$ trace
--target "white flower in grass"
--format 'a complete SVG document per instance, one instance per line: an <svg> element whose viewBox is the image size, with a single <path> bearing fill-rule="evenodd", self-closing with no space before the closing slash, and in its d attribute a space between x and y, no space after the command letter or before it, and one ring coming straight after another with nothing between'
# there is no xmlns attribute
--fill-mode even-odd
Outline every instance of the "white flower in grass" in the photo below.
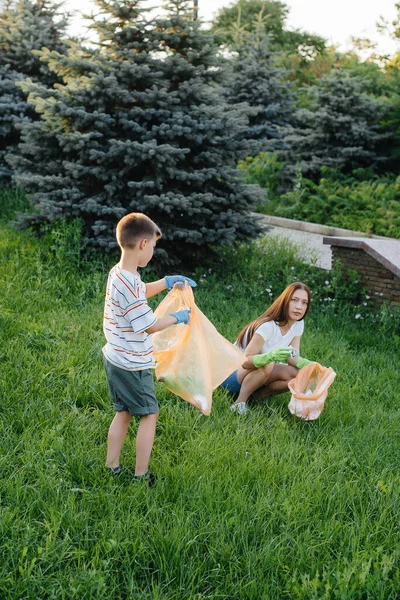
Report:
<svg viewBox="0 0 400 600"><path fill-rule="evenodd" d="M361 318L361 314L359 313L355 315L355 319L357 319Z"/></svg>
<svg viewBox="0 0 400 600"><path fill-rule="evenodd" d="M330 285L330 282L326 280L325 283L325 285Z"/></svg>

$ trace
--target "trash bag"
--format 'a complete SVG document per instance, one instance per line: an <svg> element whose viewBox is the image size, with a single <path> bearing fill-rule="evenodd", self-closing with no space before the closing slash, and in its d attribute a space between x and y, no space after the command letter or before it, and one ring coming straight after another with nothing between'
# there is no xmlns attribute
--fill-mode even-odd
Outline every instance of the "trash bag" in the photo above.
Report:
<svg viewBox="0 0 400 600"><path fill-rule="evenodd" d="M153 334L154 355L156 362L156 377L161 382L172 392L195 406L205 415L210 415L212 404L212 391L217 387L234 371L244 362L244 357L240 350L223 337L195 304L192 288L186 283L182 288L177 283L156 309L155 313L156 317L160 318L182 309L192 309L189 324L178 324Z"/></svg>
<svg viewBox="0 0 400 600"><path fill-rule="evenodd" d="M294 379L288 383L289 390L293 393L288 406L290 412L300 418L309 421L317 419L323 410L325 401L328 393L328 389L335 379L336 375L332 368L323 367L319 363L315 362L308 365L302 368Z"/></svg>

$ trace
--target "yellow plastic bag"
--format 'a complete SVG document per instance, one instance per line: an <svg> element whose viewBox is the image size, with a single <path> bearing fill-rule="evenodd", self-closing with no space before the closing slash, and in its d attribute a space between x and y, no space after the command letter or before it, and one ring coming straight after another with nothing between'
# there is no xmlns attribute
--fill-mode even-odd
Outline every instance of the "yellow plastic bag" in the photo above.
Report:
<svg viewBox="0 0 400 600"><path fill-rule="evenodd" d="M182 309L192 309L189 324L178 324L153 334L154 354L156 362L156 376L169 390L195 406L205 415L210 415L212 404L212 391L217 387L235 370L243 363L244 357L240 350L223 337L196 305L191 287L186 282L184 287L174 286L155 311L156 318L160 318Z"/></svg>
<svg viewBox="0 0 400 600"><path fill-rule="evenodd" d="M288 383L289 390L293 393L288 406L290 412L300 418L309 421L317 419L323 410L325 401L328 393L328 389L335 379L336 375L332 368L323 367L319 363L315 362L308 365L302 368L294 379Z"/></svg>

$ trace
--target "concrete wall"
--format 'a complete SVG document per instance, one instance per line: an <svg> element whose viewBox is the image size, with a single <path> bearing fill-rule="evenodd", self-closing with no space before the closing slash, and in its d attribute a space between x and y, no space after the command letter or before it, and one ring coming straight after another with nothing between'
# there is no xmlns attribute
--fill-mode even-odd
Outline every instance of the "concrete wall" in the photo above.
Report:
<svg viewBox="0 0 400 600"><path fill-rule="evenodd" d="M338 259L344 264L345 269L351 269L357 271L362 275L365 286L372 299L379 303L387 302L393 305L400 307L400 278L393 273L372 257L366 253L363 249L359 249L340 246L332 246L332 262Z"/></svg>

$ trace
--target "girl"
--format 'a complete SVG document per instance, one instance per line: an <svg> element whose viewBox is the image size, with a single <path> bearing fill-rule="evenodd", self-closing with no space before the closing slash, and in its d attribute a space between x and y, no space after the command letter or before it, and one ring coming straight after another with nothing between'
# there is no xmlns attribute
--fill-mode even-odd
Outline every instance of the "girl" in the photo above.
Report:
<svg viewBox="0 0 400 600"><path fill-rule="evenodd" d="M230 409L244 415L247 411L247 401L251 394L261 388L264 397L287 390L289 381L295 377L299 369L312 362L299 356L300 344L300 339L304 329L304 319L308 311L311 297L309 288L304 283L296 282L289 285L264 313L241 330L235 344L246 354L246 360L241 367L230 375L221 385L230 392L239 394L237 399Z"/></svg>

